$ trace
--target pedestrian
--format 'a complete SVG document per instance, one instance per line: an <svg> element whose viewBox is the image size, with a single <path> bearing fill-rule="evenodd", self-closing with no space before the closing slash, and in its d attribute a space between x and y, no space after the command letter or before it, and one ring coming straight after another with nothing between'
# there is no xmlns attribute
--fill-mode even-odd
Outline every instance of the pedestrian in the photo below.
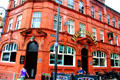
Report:
<svg viewBox="0 0 120 80"><path fill-rule="evenodd" d="M82 68L81 66L80 69L78 71L78 75L81 74L85 74L86 73Z"/></svg>
<svg viewBox="0 0 120 80"><path fill-rule="evenodd" d="M29 79L29 76L26 69L25 70L25 66L23 66L23 68L21 70L21 75L20 73L21 79L21 80L25 80L25 79L26 74Z"/></svg>

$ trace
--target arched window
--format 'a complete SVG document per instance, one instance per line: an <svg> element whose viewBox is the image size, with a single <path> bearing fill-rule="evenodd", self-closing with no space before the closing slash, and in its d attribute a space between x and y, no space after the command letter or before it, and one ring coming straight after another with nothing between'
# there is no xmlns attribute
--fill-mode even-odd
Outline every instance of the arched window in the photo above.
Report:
<svg viewBox="0 0 120 80"><path fill-rule="evenodd" d="M80 0L79 3L79 12L84 13L84 3Z"/></svg>
<svg viewBox="0 0 120 80"><path fill-rule="evenodd" d="M13 43L9 43L11 44L7 44L3 47L2 52L1 61L10 62L15 62L16 58L17 46L17 44Z"/></svg>
<svg viewBox="0 0 120 80"><path fill-rule="evenodd" d="M111 56L111 66L114 67L120 67L120 55L116 54L117 53L112 53Z"/></svg>
<svg viewBox="0 0 120 80"><path fill-rule="evenodd" d="M107 63L106 62L106 54L103 52L99 51L95 51L91 54L93 54L93 66L98 67L106 67Z"/></svg>
<svg viewBox="0 0 120 80"><path fill-rule="evenodd" d="M94 19L95 17L95 16L94 13L95 15L94 8L94 7L91 7L91 15Z"/></svg>
<svg viewBox="0 0 120 80"><path fill-rule="evenodd" d="M75 52L74 48L67 46L59 45L58 48L58 65L67 66L75 66ZM55 64L55 48L53 44L50 48L50 65Z"/></svg>

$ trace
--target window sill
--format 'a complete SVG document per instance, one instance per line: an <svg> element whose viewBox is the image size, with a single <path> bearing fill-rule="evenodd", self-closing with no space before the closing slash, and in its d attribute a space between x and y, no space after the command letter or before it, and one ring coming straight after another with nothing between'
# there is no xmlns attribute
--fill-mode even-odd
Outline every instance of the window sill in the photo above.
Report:
<svg viewBox="0 0 120 80"><path fill-rule="evenodd" d="M12 67L16 65L15 62L8 62L0 61L0 66L8 66Z"/></svg>

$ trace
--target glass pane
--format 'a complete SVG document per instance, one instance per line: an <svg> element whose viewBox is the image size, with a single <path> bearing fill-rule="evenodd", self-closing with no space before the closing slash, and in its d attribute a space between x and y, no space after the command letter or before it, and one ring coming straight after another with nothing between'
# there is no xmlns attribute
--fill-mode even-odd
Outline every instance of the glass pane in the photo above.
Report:
<svg viewBox="0 0 120 80"><path fill-rule="evenodd" d="M58 59L57 63L59 64L63 64L62 59L62 55L58 55Z"/></svg>
<svg viewBox="0 0 120 80"><path fill-rule="evenodd" d="M93 58L93 65L95 66L99 66L99 60L97 58Z"/></svg>
<svg viewBox="0 0 120 80"><path fill-rule="evenodd" d="M63 53L63 46L61 44L59 47L59 53Z"/></svg>
<svg viewBox="0 0 120 80"><path fill-rule="evenodd" d="M50 52L54 52L54 46L53 44L50 48Z"/></svg>
<svg viewBox="0 0 120 80"><path fill-rule="evenodd" d="M105 66L105 59L100 59L100 66Z"/></svg>
<svg viewBox="0 0 120 80"><path fill-rule="evenodd" d="M71 49L72 48L68 47L68 54L71 54Z"/></svg>
<svg viewBox="0 0 120 80"><path fill-rule="evenodd" d="M73 55L75 51L72 47L72 53Z"/></svg>
<svg viewBox="0 0 120 80"><path fill-rule="evenodd" d="M64 46L64 53L67 54L67 46Z"/></svg>
<svg viewBox="0 0 120 80"><path fill-rule="evenodd" d="M10 53L3 53L2 61L9 61L9 59Z"/></svg>
<svg viewBox="0 0 120 80"><path fill-rule="evenodd" d="M73 56L64 55L64 65L71 65L72 67L73 63Z"/></svg>
<svg viewBox="0 0 120 80"><path fill-rule="evenodd" d="M10 58L10 62L15 62L16 60L16 52L12 52Z"/></svg>
<svg viewBox="0 0 120 80"><path fill-rule="evenodd" d="M114 66L114 61L115 60L111 59L111 66Z"/></svg>
<svg viewBox="0 0 120 80"><path fill-rule="evenodd" d="M50 54L50 64L54 64L55 62L55 54Z"/></svg>

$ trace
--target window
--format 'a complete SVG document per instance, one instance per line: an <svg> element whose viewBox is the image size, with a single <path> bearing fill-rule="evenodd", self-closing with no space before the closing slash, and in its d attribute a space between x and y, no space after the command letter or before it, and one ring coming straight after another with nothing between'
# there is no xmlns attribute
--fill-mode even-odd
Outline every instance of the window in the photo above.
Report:
<svg viewBox="0 0 120 80"><path fill-rule="evenodd" d="M106 54L103 52L99 51L95 51L91 54L93 54L93 66L98 67L106 67L107 64L106 59Z"/></svg>
<svg viewBox="0 0 120 80"><path fill-rule="evenodd" d="M32 24L32 28L40 28L41 16L41 12L35 12L33 13Z"/></svg>
<svg viewBox="0 0 120 80"><path fill-rule="evenodd" d="M93 28L92 31L94 39L97 40L96 29L97 28Z"/></svg>
<svg viewBox="0 0 120 80"><path fill-rule="evenodd" d="M58 29L57 28L57 22L58 18L57 20L58 16L56 14L54 17L54 30ZM59 20L59 31L62 31L62 17L60 15Z"/></svg>
<svg viewBox="0 0 120 80"><path fill-rule="evenodd" d="M74 9L74 0L68 0L68 7L72 9Z"/></svg>
<svg viewBox="0 0 120 80"><path fill-rule="evenodd" d="M107 22L110 26L110 18L108 14L107 17Z"/></svg>
<svg viewBox="0 0 120 80"><path fill-rule="evenodd" d="M8 32L11 28L12 30L13 19L10 19L9 21L8 30L7 30Z"/></svg>
<svg viewBox="0 0 120 80"><path fill-rule="evenodd" d="M115 36L115 45L119 46L118 45L118 38L116 34Z"/></svg>
<svg viewBox="0 0 120 80"><path fill-rule="evenodd" d="M99 20L102 21L102 14L100 10L99 13Z"/></svg>
<svg viewBox="0 0 120 80"><path fill-rule="evenodd" d="M21 0L21 4L23 4L25 1L26 0Z"/></svg>
<svg viewBox="0 0 120 80"><path fill-rule="evenodd" d="M70 34L74 34L74 21L70 20L68 22L68 33Z"/></svg>
<svg viewBox="0 0 120 80"><path fill-rule="evenodd" d="M113 26L116 27L115 22L115 18L112 18Z"/></svg>
<svg viewBox="0 0 120 80"><path fill-rule="evenodd" d="M16 29L20 29L21 21L22 19L22 15L19 15L17 18Z"/></svg>
<svg viewBox="0 0 120 80"><path fill-rule="evenodd" d="M91 7L91 15L94 19L95 17L95 16L94 13L95 15L94 8L94 7Z"/></svg>
<svg viewBox="0 0 120 80"><path fill-rule="evenodd" d="M57 3L62 4L62 0L56 0Z"/></svg>
<svg viewBox="0 0 120 80"><path fill-rule="evenodd" d="M79 3L79 12L84 13L84 3L80 0Z"/></svg>
<svg viewBox="0 0 120 80"><path fill-rule="evenodd" d="M3 47L2 52L1 61L10 62L15 62L16 60L16 56L17 48L17 44L13 43L9 44L7 44Z"/></svg>
<svg viewBox="0 0 120 80"><path fill-rule="evenodd" d="M101 39L104 43L104 33L101 29L100 34L100 41Z"/></svg>
<svg viewBox="0 0 120 80"><path fill-rule="evenodd" d="M112 44L113 43L112 40L109 40L109 44Z"/></svg>
<svg viewBox="0 0 120 80"><path fill-rule="evenodd" d="M120 20L118 20L118 25L120 30Z"/></svg>
<svg viewBox="0 0 120 80"><path fill-rule="evenodd" d="M75 51L72 47L60 45L58 47L58 63L57 61L58 65L69 66L75 66ZM55 48L53 44L50 48L50 64L55 64Z"/></svg>
<svg viewBox="0 0 120 80"><path fill-rule="evenodd" d="M84 32L85 30L85 25L81 23L80 24L80 30L81 32L80 37L85 37L86 36Z"/></svg>
<svg viewBox="0 0 120 80"><path fill-rule="evenodd" d="M13 7L16 7L17 5L17 0L14 0L14 4Z"/></svg>
<svg viewBox="0 0 120 80"><path fill-rule="evenodd" d="M117 54L116 53L112 53L111 56L111 66L114 67L120 67L120 56Z"/></svg>

